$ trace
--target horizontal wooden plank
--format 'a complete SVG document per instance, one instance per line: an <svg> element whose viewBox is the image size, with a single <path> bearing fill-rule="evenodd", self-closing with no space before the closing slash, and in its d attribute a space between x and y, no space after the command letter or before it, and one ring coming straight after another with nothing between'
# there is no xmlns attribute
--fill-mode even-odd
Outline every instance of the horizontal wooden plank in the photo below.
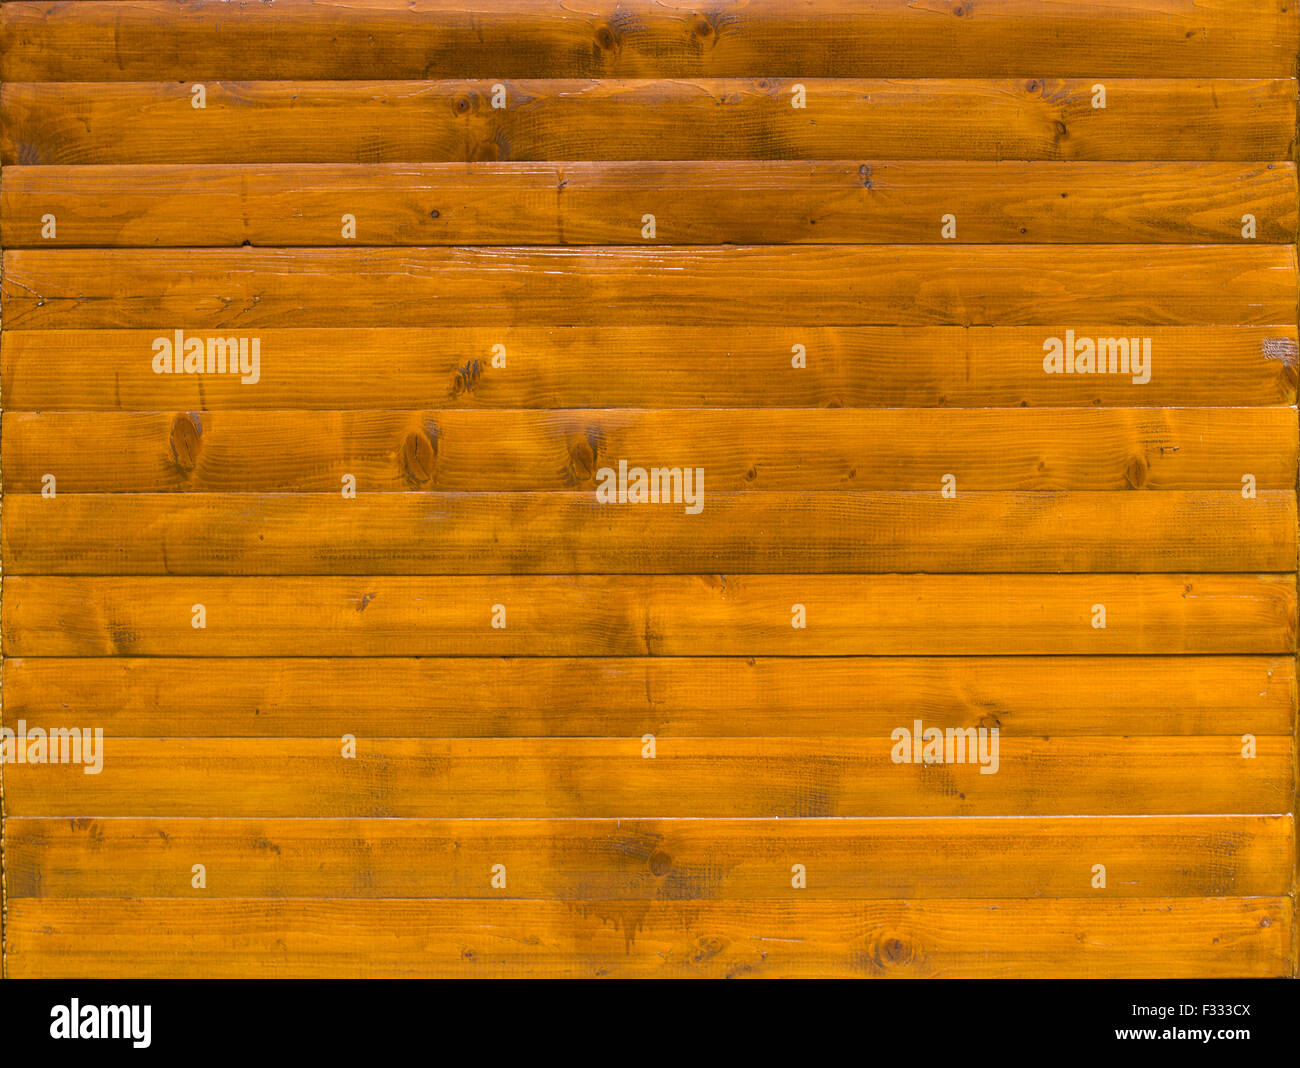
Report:
<svg viewBox="0 0 1300 1068"><path fill-rule="evenodd" d="M184 494L8 495L3 512L5 572L11 574L132 574L213 575L402 574L697 573L715 568L729 573L906 572L1287 571L1297 566L1295 491L1263 491L1253 500L1236 491L1136 493L963 493L945 500L937 490L929 494L851 491L707 493L701 513L691 516L683 504L640 507L601 504L591 493L367 493L349 500L339 495Z"/></svg>
<svg viewBox="0 0 1300 1068"><path fill-rule="evenodd" d="M647 325L756 324L1009 326L1043 324L1060 339L1076 322L1107 322L1133 335L1133 325L1296 325L1296 252L1293 246L858 246L712 247L323 249L21 250L4 252L1 288L6 328L57 329L153 326L162 337L216 328L243 333L265 327Z"/></svg>
<svg viewBox="0 0 1300 1068"><path fill-rule="evenodd" d="M1292 817L1194 816L1078 819L655 820L649 821L568 820L97 819L11 818L6 823L7 898L349 898L744 901L789 899L793 864L805 865L808 897L819 900L995 898L1097 898L1091 866L1105 863L1107 898L1287 895L1291 887L1293 835ZM192 863L205 864L207 888L192 888ZM505 891L490 886L493 864L506 866Z"/></svg>
<svg viewBox="0 0 1300 1068"><path fill-rule="evenodd" d="M0 386L7 411L297 409L680 407L954 407L1295 405L1297 335L1294 327L1143 327L1153 344L1148 383L1134 384L1132 374L1044 374L1042 362L1051 327L830 327L814 325L724 327L647 325L601 327L319 328L259 329L261 362L255 387L230 374L157 374L151 368L157 330L7 330L0 339ZM1074 325L1076 338L1113 337L1114 325ZM491 365L495 345L504 348L506 367ZM796 368L797 346L803 346L805 366Z"/></svg>
<svg viewBox="0 0 1300 1068"><path fill-rule="evenodd" d="M844 159L1289 160L1296 119L1295 79L1112 79L1106 83L1106 108L1094 107L1096 78L935 79L701 78L658 80L209 81L200 109L188 74L185 81L107 82L7 82L0 90L0 164L404 163L518 160Z"/></svg>
<svg viewBox="0 0 1300 1068"><path fill-rule="evenodd" d="M18 656L569 655L813 655L1278 653L1295 651L1296 589L1294 575L959 575L540 576L237 578L4 576L3 637L7 653ZM1097 605L1106 606L1106 627L1093 626ZM195 604L205 605L205 628L196 628Z"/></svg>
<svg viewBox="0 0 1300 1068"><path fill-rule="evenodd" d="M6 961L10 978L320 977L647 977L672 978L773 977L1128 978L1278 977L1288 975L1294 905L1288 897L1182 899L881 901L850 903L796 896L784 903L460 901L432 902L397 901L14 899L8 909Z"/></svg>
<svg viewBox="0 0 1300 1068"><path fill-rule="evenodd" d="M582 490L592 495L615 493L626 469L679 469L671 504L656 501L655 511L707 508L710 492L859 490L940 492L945 475L956 476L956 491L1031 490L1233 489L1240 493L1246 473L1263 489L1294 489L1297 472L1297 414L1293 407L1245 409L1094 409L952 410L866 409L377 411L168 413L9 412L3 424L5 486L10 494L43 492L46 474L55 475L57 492L328 492L340 496L345 475L353 476L358 493L415 490L519 492Z"/></svg>
<svg viewBox="0 0 1300 1068"><path fill-rule="evenodd" d="M234 5L206 0L134 0L130 4L7 2L0 9L0 80L9 81L263 78L272 80L368 78L378 69L393 77L669 77L749 75L922 77L1023 74L1027 68L1081 76L1290 76L1297 47L1297 26L1284 0L1169 0L1101 4L1095 0L1058 0L1048 8L1031 0L984 0L977 7L906 3L901 0L804 0L722 0L704 9L680 0L589 0L577 8L550 0L515 0L510 5L470 0L281 0L272 5Z"/></svg>
<svg viewBox="0 0 1300 1068"><path fill-rule="evenodd" d="M885 657L691 658L290 658L220 659L179 657L90 659L8 657L4 662L6 720L60 725L71 710L112 737L165 737L179 730L192 737L337 737L358 729L373 737L637 737L645 733L683 737L879 737L917 718L940 727L997 726L1003 736L1287 734L1292 730L1296 696L1295 658L1287 656L943 657L902 659Z"/></svg>
<svg viewBox="0 0 1300 1068"><path fill-rule="evenodd" d="M1107 815L1165 815L1215 813L1286 813L1292 809L1294 745L1291 736L1257 736L1254 757L1244 758L1241 736L998 738L996 764L982 752L979 763L895 763L891 755L902 742L880 738L658 738L654 758L644 757L644 736L591 739L386 739L367 736L359 714L352 744L336 739L206 738L135 739L104 737L90 763L6 763L6 816L336 817L595 817L616 818ZM76 712L68 725L91 726ZM355 744L356 757L343 758L345 745Z"/></svg>
<svg viewBox="0 0 1300 1068"><path fill-rule="evenodd" d="M1230 242L1243 240L1243 215L1255 218L1254 241L1290 243L1296 239L1296 181L1293 163L881 162L703 162L306 165L8 167L0 178L0 243L5 247L366 246L644 244L646 213L655 217L655 240L668 244L941 243L945 215L955 216L957 243L1121 243ZM354 237L342 237L345 213L356 219Z"/></svg>

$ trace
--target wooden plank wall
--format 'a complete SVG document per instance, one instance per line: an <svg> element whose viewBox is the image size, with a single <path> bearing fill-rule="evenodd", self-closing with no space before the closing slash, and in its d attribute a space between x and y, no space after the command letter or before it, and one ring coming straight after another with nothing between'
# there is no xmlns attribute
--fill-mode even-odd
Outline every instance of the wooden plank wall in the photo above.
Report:
<svg viewBox="0 0 1300 1068"><path fill-rule="evenodd" d="M87 0L8 3L0 7L4 727L103 729L102 762L4 764L4 972L9 976L1280 976L1294 973L1297 550L1296 13L1292 0L620 0ZM597 490L620 464L703 470L701 503L605 503ZM900 762L916 724L996 741L998 762ZM1127 371L1087 355L1098 338L1150 356ZM193 338L211 366L158 367ZM1050 373L1053 341L1078 355L1070 373Z"/></svg>

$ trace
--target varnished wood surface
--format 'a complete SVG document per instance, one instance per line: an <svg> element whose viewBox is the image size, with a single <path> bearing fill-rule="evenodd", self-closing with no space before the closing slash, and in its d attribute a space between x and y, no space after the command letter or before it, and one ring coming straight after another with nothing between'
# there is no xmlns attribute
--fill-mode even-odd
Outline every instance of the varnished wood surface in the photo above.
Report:
<svg viewBox="0 0 1300 1068"><path fill-rule="evenodd" d="M546 0L361 0L279 0L273 5L233 5L207 0L141 0L48 4L7 0L0 8L0 81L371 78L378 69L390 77L574 77L809 76L958 77L1025 74L1027 66L1083 77L1292 76L1297 45L1295 13L1285 0L1063 0L1046 7L1031 0L986 0L974 5L875 0L723 0L704 9L683 0L585 0L577 4Z"/></svg>
<svg viewBox="0 0 1300 1068"><path fill-rule="evenodd" d="M4 252L0 292L6 324L30 330L153 326L161 337L176 329L238 331L264 327L538 325L767 325L1050 325L1044 337L1063 336L1062 322L1108 322L1112 331L1146 325L1296 325L1296 253L1293 246L1133 246L971 246L797 246L549 248L42 250ZM1041 341L1031 378L1043 375Z"/></svg>
<svg viewBox="0 0 1300 1068"><path fill-rule="evenodd" d="M1188 816L1097 819L1029 818L1017 821L979 818L748 820L335 820L134 818L102 819L11 818L7 828L9 891L13 899L113 898L199 899L183 859L201 856L218 879L221 897L331 899L477 899L533 897L570 901L779 901L791 898L790 869L799 862L811 873L809 888L818 900L909 898L1096 897L1089 875L1094 858L1106 859L1112 897L1279 896L1289 892L1293 826L1290 816ZM506 894L484 877L497 862L507 867Z"/></svg>
<svg viewBox="0 0 1300 1068"><path fill-rule="evenodd" d="M1245 757L1242 736L999 738L997 772L983 773L992 763L934 764L894 763L892 738L696 738L656 737L654 758L643 757L644 733L622 738L387 739L368 735L360 712L354 730L356 757L344 758L345 739L105 738L102 771L88 774L78 763L33 764L6 781L6 809L11 816L142 816L322 818L525 817L544 810L550 817L687 818L751 818L1189 814L1210 812L1278 814L1287 811L1294 790L1292 737L1256 736L1254 757Z"/></svg>
<svg viewBox="0 0 1300 1068"><path fill-rule="evenodd" d="M0 654L0 724L19 733L1 780L0 972L9 977L1271 977L1295 974L1297 513L1296 60L1300 26L1292 0L724 0L702 9L680 0L70 0L0 0ZM618 464L700 471L703 505L601 503L595 489ZM1045 352L1067 337L1151 344L1143 373L1049 373ZM214 349L257 343L257 373L155 369L155 351L178 332ZM898 729L979 739L969 761L903 762ZM97 765L42 760L68 728L101 729Z"/></svg>
<svg viewBox="0 0 1300 1068"><path fill-rule="evenodd" d="M511 325L428 328L257 328L265 352L255 389L231 375L157 374L152 369L153 342L167 329L6 330L0 340L0 384L8 411L357 410L415 407L502 408L772 408L1008 408L1070 406L1259 406L1295 404L1297 346L1295 326L1144 326L1140 333L1153 343L1149 382L1137 386L1129 374L1042 374L1045 339L1060 334L1041 327L825 327L800 312L793 325L677 326L531 327ZM1077 337L1110 337L1129 331L1090 319L1074 327ZM492 366L495 346L504 348L506 367ZM806 366L793 367L797 345L804 348Z"/></svg>
<svg viewBox="0 0 1300 1068"><path fill-rule="evenodd" d="M820 901L705 903L670 901L603 903L507 900L427 902L382 901L17 899L11 903L6 946L11 977L34 977L53 970L94 978L128 972L139 977L333 977L343 974L371 977L442 975L454 977L847 977L1001 977L1157 978L1275 977L1288 973L1294 913L1290 897L1064 901L1060 899Z"/></svg>
<svg viewBox="0 0 1300 1068"><path fill-rule="evenodd" d="M1296 116L1296 81L1291 78L1114 79L1107 84L1107 108L1093 107L1095 78L1028 77L993 79L732 78L568 80L562 79L387 81L225 81L205 84L205 107L195 108L190 82L8 82L0 86L0 161L2 165L284 163L408 163L468 161L671 160L891 158L965 160L1205 160L1275 161L1289 158ZM493 107L494 85L504 86L506 107ZM795 107L796 86L803 86L805 107Z"/></svg>
<svg viewBox="0 0 1300 1068"><path fill-rule="evenodd" d="M4 576L4 645L12 656L493 655L561 656L720 655L839 655L1281 653L1295 649L1296 584L1289 574L933 575L814 575L507 576L193 577ZM206 607L206 627L193 626L195 603ZM1106 606L1106 628L1093 626L1097 604ZM795 604L804 606L806 627L796 627Z"/></svg>
<svg viewBox="0 0 1300 1068"><path fill-rule="evenodd" d="M40 492L44 475L54 473L62 493L341 491L343 475L351 474L362 493L416 490L516 492L582 490L596 506L595 490L626 467L703 469L704 509L710 492L822 490L940 491L945 474L955 475L957 491L1026 490L1243 489L1242 475L1253 474L1258 490L1293 488L1297 470L1296 410L1279 406L1259 409L967 410L960 411L775 409L766 411L642 410L311 412L126 413L16 412L3 422L6 488L13 494Z"/></svg>
<svg viewBox="0 0 1300 1068"><path fill-rule="evenodd" d="M1256 737L1254 757L1244 757L1241 735L1168 738L1000 738L996 773L982 772L993 764L894 764L892 738L655 738L655 757L643 757L645 733L626 738L373 738L356 716L356 756L343 759L343 738L105 738L103 770L89 774L78 764L30 764L5 782L5 809L13 816L115 816L370 817L523 817L542 811L553 817L760 817L793 821L812 816L1028 816L1189 815L1206 812L1286 813L1294 790L1295 747L1291 737Z"/></svg>
<svg viewBox="0 0 1300 1068"><path fill-rule="evenodd" d="M1237 490L1141 492L965 492L946 500L937 489L927 492L725 490L706 494L707 507L696 516L673 504L650 507L600 505L589 492L365 493L351 501L337 494L127 493L61 494L53 499L15 492L5 500L3 550L12 574L258 575L265 574L545 574L560 568L571 574L695 573L721 567L728 573L907 572L1286 571L1294 566L1297 551L1295 495L1287 489L1262 490L1251 500Z"/></svg>
<svg viewBox="0 0 1300 1068"><path fill-rule="evenodd" d="M888 161L802 162L786 161L293 165L10 166L0 174L0 238L5 247L331 246L641 244L647 212L655 217L656 240L667 244L982 243L1208 243L1240 241L1243 215L1256 219L1255 241L1293 244L1296 234L1296 178L1293 164ZM341 236L345 212L358 220L354 239ZM952 238L944 237L942 219L950 212L958 222ZM41 223L47 212L58 220L53 237Z"/></svg>
<svg viewBox="0 0 1300 1068"><path fill-rule="evenodd" d="M75 707L112 737L165 737L180 730L186 737L336 738L361 724L372 736L389 738L630 737L648 733L687 737L883 737L918 718L939 727L997 726L1004 736L1192 736L1224 733L1286 736L1291 729L1296 687L1295 662L1290 656L1090 656L964 657L750 657L360 658L10 657L6 663L7 709L35 725Z"/></svg>

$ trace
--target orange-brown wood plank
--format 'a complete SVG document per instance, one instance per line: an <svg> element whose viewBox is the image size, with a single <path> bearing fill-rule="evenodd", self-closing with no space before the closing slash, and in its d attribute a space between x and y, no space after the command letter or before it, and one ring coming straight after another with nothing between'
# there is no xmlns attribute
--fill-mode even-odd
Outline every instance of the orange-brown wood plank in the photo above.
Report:
<svg viewBox="0 0 1300 1068"><path fill-rule="evenodd" d="M792 325L1046 325L1058 337L1076 321L1107 322L1129 334L1139 325L1295 325L1296 250L1291 246L967 246L885 246L536 248L69 250L7 251L3 257L3 315L8 328L51 329L154 326L162 337L213 329L236 333L267 327L493 325Z"/></svg>
<svg viewBox="0 0 1300 1068"><path fill-rule="evenodd" d="M1057 0L1049 7L1031 0L980 0L979 5L906 2L902 0L722 0L703 8L686 0L587 0L580 4L542 0L279 0L273 5L235 5L207 0L133 0L129 3L72 3L8 2L0 6L0 77L3 81L371 78L379 69L391 77L516 77L865 76L904 77L1019 75L1041 70L1084 77L1291 76L1298 44L1296 18L1285 0L1172 0L1112 2Z"/></svg>
<svg viewBox="0 0 1300 1068"><path fill-rule="evenodd" d="M560 820L112 819L12 818L6 825L6 872L10 899L121 898L538 898L569 901L652 900L770 901L790 898L792 865L804 864L811 898L849 901L885 898L1098 898L1091 877L1092 864L1105 861L1108 897L1286 896L1291 886L1293 827L1290 816L1190 816L1123 818L732 820ZM492 887L487 876L495 863L506 866L508 893ZM193 888L190 867L201 859L209 875L206 889Z"/></svg>
<svg viewBox="0 0 1300 1068"><path fill-rule="evenodd" d="M8 82L0 88L0 164L404 163L509 160L870 159L1249 160L1269 162L1290 159L1296 119L1295 79L1113 79L1106 84L1106 108L1094 107L1096 78L1025 77L1012 79L940 79L702 78L663 80L208 81L202 108L189 81L100 82Z"/></svg>
<svg viewBox="0 0 1300 1068"><path fill-rule="evenodd" d="M1134 384L1132 374L1043 374L1044 344L1057 333L1044 327L850 327L746 325L742 332L727 326L645 326L525 328L513 327L257 329L262 358L255 387L230 374L158 374L151 369L157 330L6 330L0 340L0 388L6 410L135 410L476 408L737 407L850 408L854 407L1249 406L1296 404L1296 328L1144 326L1153 344L1148 383ZM1083 322L1073 325L1077 337L1106 338L1119 332L1114 325ZM491 355L501 345L507 365L494 368ZM802 346L805 366L794 366Z"/></svg>
<svg viewBox="0 0 1300 1068"><path fill-rule="evenodd" d="M1288 973L1294 906L1290 898L1279 896L1246 898L1075 900L880 901L853 903L799 898L783 903L468 901L204 901L83 899L11 901L6 929L8 974L14 978L61 977L489 977L753 977L1108 978L1278 977Z"/></svg>
<svg viewBox="0 0 1300 1068"><path fill-rule="evenodd" d="M963 243L1116 243L1229 242L1243 240L1243 215L1255 218L1254 241L1292 243L1296 236L1296 181L1293 163L881 162L701 162L310 165L7 167L0 177L0 244L8 248L117 246L560 245L644 243L645 214L655 216L655 240L668 244L940 243L947 213L958 220L953 240ZM343 215L356 218L355 237L343 238Z"/></svg>
<svg viewBox="0 0 1300 1068"><path fill-rule="evenodd" d="M1272 489L1244 499L1240 491L1135 493L963 493L945 500L937 489L932 493L731 491L705 495L703 511L691 516L682 504L639 507L600 504L591 493L367 493L345 500L340 493L315 495L181 494L9 495L3 513L6 574L170 574L174 575L397 574L697 573L718 568L728 573L899 572L1288 571L1297 560L1295 492Z"/></svg>
<svg viewBox="0 0 1300 1068"><path fill-rule="evenodd" d="M10 721L60 725L72 708L111 737L165 737L180 728L189 737L338 738L361 722L373 738L626 737L645 733L705 738L752 737L854 738L884 734L916 718L937 726L996 726L1003 736L1086 735L1289 734L1295 717L1296 663L1292 656L1000 656L600 657L379 657L375 659L126 657L80 659L11 656L5 663L5 709Z"/></svg>
<svg viewBox="0 0 1300 1068"><path fill-rule="evenodd" d="M683 737L879 737L918 718L939 727L998 727L1003 736L1175 736L1221 734L1288 735L1295 713L1296 663L1292 656L944 657L929 658L852 657L428 658L112 658L10 657L5 661L6 717L36 726L62 725L71 709L112 737L165 737L179 731L190 737L336 738L359 727L372 737L638 737L645 733Z"/></svg>
<svg viewBox="0 0 1300 1068"><path fill-rule="evenodd" d="M1241 736L984 738L997 746L996 771L990 757L958 764L894 762L899 743L887 735L875 738L657 738L652 759L643 733L624 738L386 739L368 735L360 712L355 729L337 739L195 738L134 739L105 736L88 763L11 763L6 766L6 811L9 816L355 817L390 818L616 817L621 818L775 818L895 816L1157 815L1216 813L1287 813L1294 789L1292 737L1256 736L1250 758Z"/></svg>
<svg viewBox="0 0 1300 1068"><path fill-rule="evenodd" d="M1296 586L1294 575L819 575L348 577L277 578L13 576L3 579L3 639L10 656L537 655L818 655L1280 653L1295 650ZM1096 626L1098 604L1106 607L1105 627Z"/></svg>
<svg viewBox="0 0 1300 1068"><path fill-rule="evenodd" d="M1291 489L1297 474L1297 417L1294 407L1252 409L878 410L853 409L476 411L131 413L11 412L3 422L4 477L10 494L42 492L47 474L55 475L57 492L340 492L344 476L353 475L358 492L424 490L509 492L583 490L593 493L618 481L621 466L679 470L675 509L706 508L710 491L940 490L945 475L955 475L957 490L1027 490L1236 489L1250 473L1259 489ZM692 469L692 488L684 488L684 470Z"/></svg>

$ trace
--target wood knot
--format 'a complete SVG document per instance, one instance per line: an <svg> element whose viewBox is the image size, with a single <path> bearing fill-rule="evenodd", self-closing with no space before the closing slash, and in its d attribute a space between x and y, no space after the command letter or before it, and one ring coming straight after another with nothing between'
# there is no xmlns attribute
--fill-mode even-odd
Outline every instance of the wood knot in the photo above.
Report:
<svg viewBox="0 0 1300 1068"><path fill-rule="evenodd" d="M891 935L877 938L871 946L870 960L878 967L885 970L904 966L912 963L915 958L915 949L908 940Z"/></svg>
<svg viewBox="0 0 1300 1068"><path fill-rule="evenodd" d="M569 443L570 467L570 474L573 481L578 484L589 483L595 475L597 450L593 435L575 436Z"/></svg>
<svg viewBox="0 0 1300 1068"><path fill-rule="evenodd" d="M648 861L651 872L657 877L663 877L671 870L672 862L672 858L667 854L662 851L656 851L650 856Z"/></svg>
<svg viewBox="0 0 1300 1068"><path fill-rule="evenodd" d="M612 51L616 49L618 45L618 41L617 37L611 28L607 25L603 25L596 31L596 42L599 48L605 51Z"/></svg>
<svg viewBox="0 0 1300 1068"><path fill-rule="evenodd" d="M450 390L452 397L458 397L464 393L472 393L478 384L481 376L482 366L478 359L474 359L457 369L453 376Z"/></svg>
<svg viewBox="0 0 1300 1068"><path fill-rule="evenodd" d="M727 944L723 939L713 936L701 935L696 938L694 959L694 963L702 963L711 959L722 951Z"/></svg>
<svg viewBox="0 0 1300 1068"><path fill-rule="evenodd" d="M402 455L407 477L412 481L419 484L427 483L432 479L436 454L436 446L430 435L412 430L404 439Z"/></svg>
<svg viewBox="0 0 1300 1068"><path fill-rule="evenodd" d="M1148 465L1142 457L1134 456L1125 468L1124 475L1126 481L1131 488L1138 489L1146 485L1148 478Z"/></svg>
<svg viewBox="0 0 1300 1068"><path fill-rule="evenodd" d="M170 445L175 462L186 471L192 470L196 465L199 451L202 428L200 418L196 412L177 415L173 421L170 434Z"/></svg>
<svg viewBox="0 0 1300 1068"><path fill-rule="evenodd" d="M692 24L692 32L697 39L704 41L714 36L715 29L711 21L705 15L696 15Z"/></svg>
<svg viewBox="0 0 1300 1068"><path fill-rule="evenodd" d="M453 97L452 106L454 112L458 115L467 115L473 108L473 98L471 94L464 92L460 92Z"/></svg>
<svg viewBox="0 0 1300 1068"><path fill-rule="evenodd" d="M499 161L501 157L501 148L494 142L480 142L473 149L470 155L470 162L490 162Z"/></svg>

